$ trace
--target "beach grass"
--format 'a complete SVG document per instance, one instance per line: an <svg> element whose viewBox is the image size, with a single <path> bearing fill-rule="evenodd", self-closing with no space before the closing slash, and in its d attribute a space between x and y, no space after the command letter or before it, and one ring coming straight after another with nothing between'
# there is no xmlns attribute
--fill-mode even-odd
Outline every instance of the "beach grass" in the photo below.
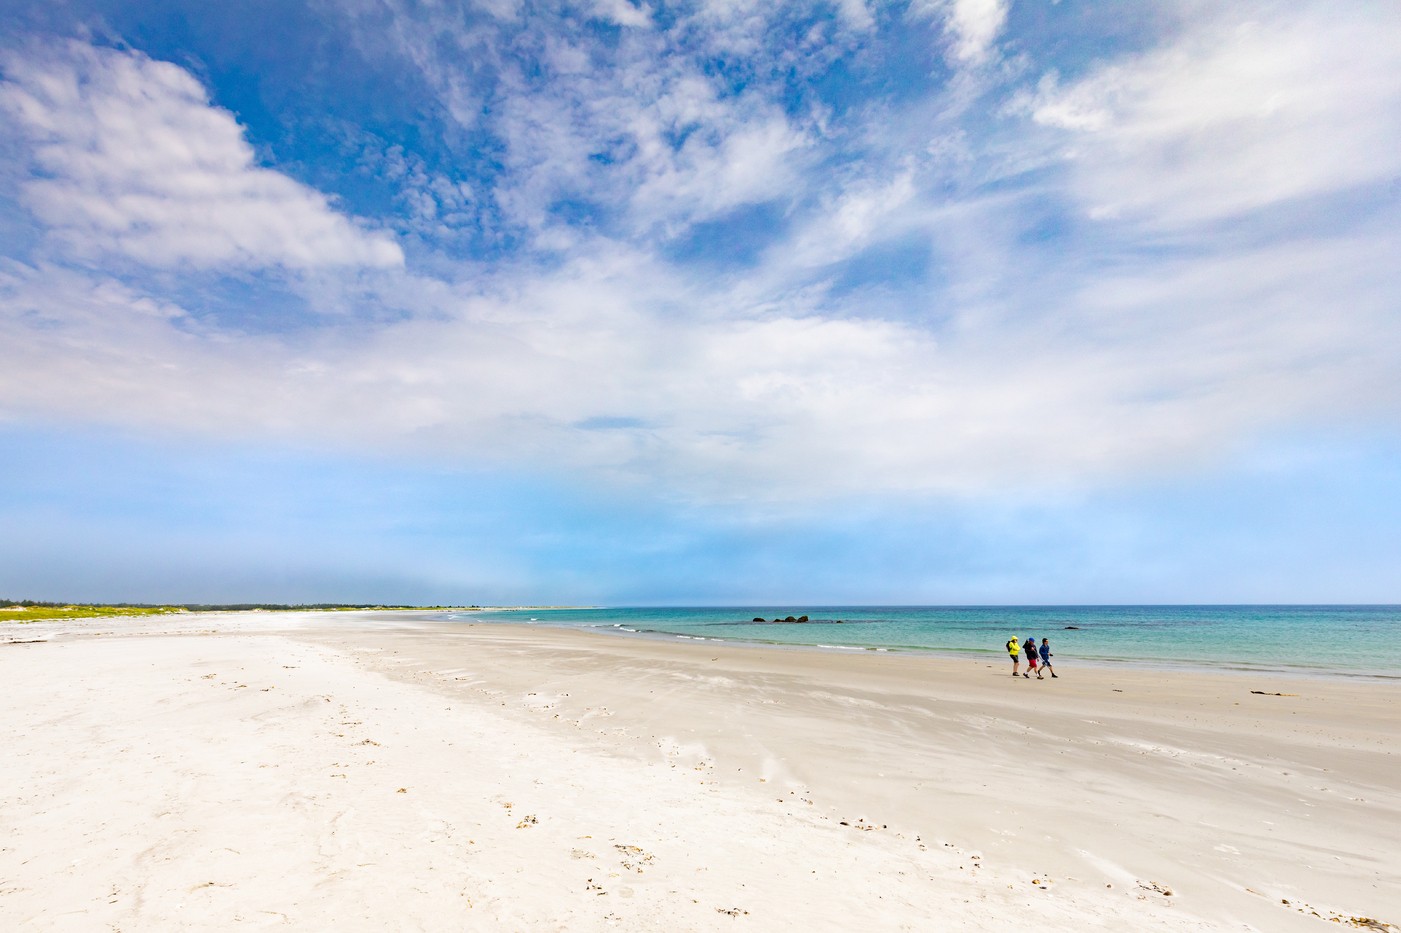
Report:
<svg viewBox="0 0 1401 933"><path fill-rule="evenodd" d="M161 615L190 611L305 611L310 610L340 612L373 610L378 611L463 611L480 610L477 606L464 607L436 606L374 606L337 604L299 605L264 604L205 605L201 604L169 605L76 604L20 602L0 602L0 624L101 617L127 617Z"/></svg>
<svg viewBox="0 0 1401 933"><path fill-rule="evenodd" d="M20 623L93 617L139 616L161 615L185 611L182 607L172 606L128 606L98 605L30 606L20 605L0 608L0 622Z"/></svg>

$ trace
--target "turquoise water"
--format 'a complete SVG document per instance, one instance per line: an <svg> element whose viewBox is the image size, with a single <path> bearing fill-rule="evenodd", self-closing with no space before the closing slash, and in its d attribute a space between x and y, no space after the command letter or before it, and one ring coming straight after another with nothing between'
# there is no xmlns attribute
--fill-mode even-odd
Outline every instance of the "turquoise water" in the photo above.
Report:
<svg viewBox="0 0 1401 933"><path fill-rule="evenodd" d="M494 611L446 614L448 620L592 628L633 635L827 647L831 649L923 652L1004 658L1007 637L1050 637L1055 663L1068 667L1077 662L1148 662L1205 667L1401 677L1389 661L1401 644L1401 606L1167 606L909 607L834 606L820 607L644 608ZM753 617L781 618L808 615L806 624L755 624Z"/></svg>

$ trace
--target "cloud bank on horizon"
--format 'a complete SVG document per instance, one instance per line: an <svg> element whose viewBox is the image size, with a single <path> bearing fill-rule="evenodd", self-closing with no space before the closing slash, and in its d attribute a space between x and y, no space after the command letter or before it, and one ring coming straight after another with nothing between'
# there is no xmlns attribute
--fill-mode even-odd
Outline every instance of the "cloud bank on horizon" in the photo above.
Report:
<svg viewBox="0 0 1401 933"><path fill-rule="evenodd" d="M1088 496L1192 477L1208 483L1286 440L1292 449L1328 448L1343 434L1393 445L1401 417L1401 11L1391 4L1177 3L1130 10L1098 4L970 0L781 4L748 1L410 4L392 0L278 4L277 23L93 1L7 14L0 56L0 423L18 431L117 432L120 436L378 457L414 468L528 476L675 510L726 511L729 525L819 518L845 502L888 512L992 509L1044 495Z"/></svg>

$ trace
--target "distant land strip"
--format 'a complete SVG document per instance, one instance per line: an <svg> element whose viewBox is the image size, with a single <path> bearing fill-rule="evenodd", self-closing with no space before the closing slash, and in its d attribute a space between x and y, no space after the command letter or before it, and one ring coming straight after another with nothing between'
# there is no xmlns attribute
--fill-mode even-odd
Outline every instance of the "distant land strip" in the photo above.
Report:
<svg viewBox="0 0 1401 933"><path fill-rule="evenodd" d="M334 611L367 610L391 611L396 610L480 610L480 606L402 605L326 603L292 604L263 603L208 604L76 603L0 599L0 622L25 622L89 617L155 615L183 612L246 611L306 611L311 610Z"/></svg>

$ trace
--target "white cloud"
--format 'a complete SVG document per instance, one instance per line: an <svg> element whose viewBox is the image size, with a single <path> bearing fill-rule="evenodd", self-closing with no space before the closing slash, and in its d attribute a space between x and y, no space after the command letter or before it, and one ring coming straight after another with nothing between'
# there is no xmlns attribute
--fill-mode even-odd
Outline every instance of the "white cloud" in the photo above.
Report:
<svg viewBox="0 0 1401 933"><path fill-rule="evenodd" d="M362 36L362 44L386 41L436 90L440 103L464 126L491 133L501 143L504 172L494 177L492 194L507 223L530 235L537 246L575 241L550 214L560 205L602 205L611 236L648 241L682 235L690 226L738 206L790 195L810 182L802 173L803 154L818 134L816 114L793 113L786 98L791 78L824 71L825 63L875 22L865 0L844 0L837 18L805 24L806 35L795 43L787 30L802 10L743 0L708 1L662 25L651 22L650 6L623 0L597 0L590 11L632 27L606 42L570 26L570 15L547 7L533 11L520 22L468 23L449 6L423 9L388 0L384 5L360 3L357 26L374 23L375 37ZM459 114L454 104L464 87L467 94L491 98L490 112ZM732 61L734 72L715 73L716 60ZM372 14L389 13L388 31Z"/></svg>
<svg viewBox="0 0 1401 933"><path fill-rule="evenodd" d="M404 3L399 0L315 0L314 5L336 20L344 18L355 26L351 35L363 55L373 60L386 54L409 61L419 73L446 114L461 127L476 127L483 112L483 91L475 71L478 66L492 67L500 51L499 30L518 21L522 14L520 0L477 0L468 4L454 2Z"/></svg>
<svg viewBox="0 0 1401 933"><path fill-rule="evenodd" d="M837 0L838 11L848 25L859 31L870 30L876 23L866 0Z"/></svg>
<svg viewBox="0 0 1401 933"><path fill-rule="evenodd" d="M1203 223L1244 209L1384 178L1396 150L1370 151L1391 87L1376 40L1355 50L1355 101L1304 62L1336 62L1342 53L1289 51L1280 38L1308 34L1293 17L1239 34L1270 36L1268 56L1242 55L1237 65L1272 61L1291 77L1278 112L1296 114L1282 135L1261 132L1220 89L1255 84L1226 80L1228 31L1216 20L1063 88L1046 83L1023 125L1073 149L1062 171L1042 171L1045 141L958 135L958 176L948 187L919 154L932 128L912 132L896 118L859 154L782 114L762 94L727 93L648 30L625 30L615 62L582 71L563 39L553 58L570 79L534 87L517 74L500 93L508 208L561 252L547 269L522 258L462 268L440 282L393 269L357 279L335 301L373 313L340 316L292 337L228 333L142 291L92 274L12 264L0 270L0 398L12 417L99 419L194 433L390 448L405 455L516 465L649 486L681 499L768 500L870 492L956 494L1107 482L1209 461L1268 434L1362 417L1389 426L1401 419L1401 333L1394 313L1401 231L1379 215L1359 221L1341 211L1330 231L1261 229L1244 245L1205 235ZM749 268L712 276L662 261L654 235L768 197L793 207L791 232ZM926 237L943 262L938 274L901 292L903 316L881 319L868 307L844 308L822 290L829 267L890 236ZM1112 226L1112 255L1096 229L1057 231L1052 246L1026 242L1028 205L1105 205L1109 188L1129 221ZM636 233L631 246L545 217L555 198L593 192ZM426 224L468 194L404 158L400 173L413 184L416 221ZM1189 103L1199 98L1214 157L1245 194L1222 209L1198 152ZM1030 168L970 196L964 168L997 159ZM1240 169L1266 150L1286 155L1286 193ZM1310 144L1359 158L1321 173L1298 161ZM1190 233L1190 249L1163 250L1159 225ZM1329 45L1368 31L1363 16L1325 36ZM591 156L607 145L618 158L602 168ZM811 171L829 153L845 168ZM1300 137L1298 126L1327 136L1316 145Z"/></svg>
<svg viewBox="0 0 1401 933"><path fill-rule="evenodd" d="M840 261L879 238L897 235L908 229L908 222L899 216L901 211L919 197L913 170L905 169L892 178L872 180L859 178L825 202L823 207L781 251L784 255L774 261L796 265L817 266Z"/></svg>
<svg viewBox="0 0 1401 933"><path fill-rule="evenodd" d="M594 8L600 17L622 26L631 27L645 27L651 24L650 13L645 5L635 6L627 0L594 0Z"/></svg>
<svg viewBox="0 0 1401 933"><path fill-rule="evenodd" d="M389 237L363 229L335 210L324 195L280 173L257 165L251 148L233 115L212 105L200 83L179 66L130 53L75 43L31 50L31 55L9 54L4 61L6 79L0 87L0 112L9 117L11 131L29 139L37 174L22 185L24 203L57 239L82 256L120 255L152 266L282 266L292 268L350 265L384 267L402 265L403 253Z"/></svg>
<svg viewBox="0 0 1401 933"><path fill-rule="evenodd" d="M1063 147L1074 173L1075 193L1094 217L1120 217L1159 227L1175 227L1233 217L1269 206L1390 180L1401 174L1401 17L1392 6L1357 7L1350 16L1333 6L1295 9L1258 19L1250 18L1256 7L1227 6L1206 19L1198 9L1176 42L1140 57L1104 66L1063 87L1051 75L1028 106L1037 123L1068 132Z"/></svg>
<svg viewBox="0 0 1401 933"><path fill-rule="evenodd" d="M996 40L1005 26L1010 6L1010 0L913 0L910 7L913 13L942 21L949 42L948 56L956 64L963 66L979 66L993 58Z"/></svg>
<svg viewBox="0 0 1401 933"><path fill-rule="evenodd" d="M544 62L564 72L542 78L513 71L501 83L502 100L495 124L505 144L504 161L509 169L495 195L512 220L551 240L558 238L548 213L561 200L603 205L616 221L616 234L650 239L680 235L692 224L742 205L784 196L803 184L800 153L811 143L809 131L791 120L761 92L730 93L697 62L669 47L673 37L651 33L628 36L617 49L594 49L592 66L582 73L576 64L582 49L547 42Z"/></svg>
<svg viewBox="0 0 1401 933"><path fill-rule="evenodd" d="M776 114L750 123L727 127L728 132L718 139L707 139L697 133L673 156L649 168L634 197L633 206L640 219L663 223L690 222L709 218L737 206L771 200L791 191L797 179L795 156L808 144L803 135L795 131L781 115Z"/></svg>
<svg viewBox="0 0 1401 933"><path fill-rule="evenodd" d="M368 330L346 322L291 339L208 330L180 310L119 285L49 268L10 267L0 278L0 338L8 352L0 394L11 416L102 420L189 433L340 445L388 445L402 454L585 474L660 489L685 500L798 499L870 491L963 495L1013 487L1073 486L1212 461L1259 434L1356 417L1401 421L1401 336L1394 325L1387 257L1401 246L1396 237L1356 237L1332 243L1274 247L1206 262L1185 260L1084 279L1073 291L1045 294L1038 315L998 320L971 318L937 335L913 323L796 315L791 300L761 310L731 305L728 293L629 251L593 252L550 276L533 269L473 291L400 278L380 284L371 304L413 308L417 315Z"/></svg>

